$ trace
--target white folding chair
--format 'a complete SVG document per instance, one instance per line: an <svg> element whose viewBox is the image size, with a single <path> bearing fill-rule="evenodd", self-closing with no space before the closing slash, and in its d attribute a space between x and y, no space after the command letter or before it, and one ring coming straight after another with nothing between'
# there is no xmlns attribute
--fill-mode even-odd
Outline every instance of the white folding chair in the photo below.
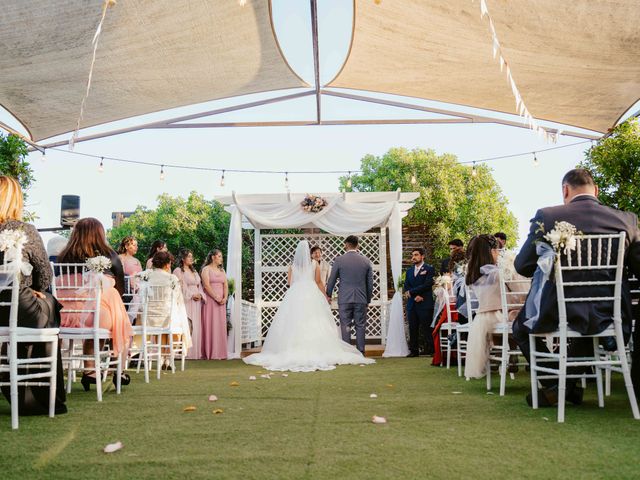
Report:
<svg viewBox="0 0 640 480"><path fill-rule="evenodd" d="M102 291L101 280L101 274L95 274L93 281L85 280L86 270L84 264L70 264L53 264L53 268L56 275L52 283L52 293L63 304L67 302L77 308L67 307L63 308L61 314L75 315L93 319L93 325L89 327L61 327L60 332L60 339L68 342L69 347L63 354L63 360L67 365L67 393L71 393L72 386L76 371L87 371L91 370L95 371L97 400L102 402L102 385L110 371L116 371L116 393L121 394L122 354L116 356L109 344L111 337L110 330L100 328L99 323ZM75 342L93 342L93 354L86 355L82 352L78 352L75 347ZM84 365L84 361L94 361L94 367L88 369Z"/></svg>
<svg viewBox="0 0 640 480"><path fill-rule="evenodd" d="M456 330L459 324L452 320L453 313L456 312L455 307L451 306L452 302L455 306L456 298L452 293L451 285L447 285L445 288L446 301L444 307L446 314L446 321L442 323L439 332L439 340L442 353L446 351L446 368L450 370L451 352L457 350L453 348L452 349L450 337Z"/></svg>
<svg viewBox="0 0 640 480"><path fill-rule="evenodd" d="M604 400L602 380L602 369L616 367L621 368L634 419L640 419L640 415L630 375L622 331L621 302L622 279L624 272L625 231L619 234L601 235L585 235L578 239L576 249L568 255L558 255L555 262L554 271L558 301L559 329L551 334L530 334L532 407L538 409L538 379L558 379L558 422L564 423L566 383L567 378L595 377L596 381L599 407L604 407ZM575 302L609 302L612 306L612 324L600 333L592 335L584 335L569 328L567 321L567 304ZM584 357L567 357L568 338L593 338L594 356ZM551 352L537 351L536 346L536 338L543 338L547 336L558 339L558 348ZM602 350L599 344L599 339L605 337L614 337L616 342L616 353L607 358L602 356ZM579 296L581 288L588 288L592 286L609 287L612 293L600 296ZM584 272L591 275L591 279L576 281L564 281L567 272ZM567 367L595 367L595 374L567 374ZM558 368L538 365L539 360L553 360L558 362ZM613 280L601 280L592 276L608 272L616 279Z"/></svg>
<svg viewBox="0 0 640 480"><path fill-rule="evenodd" d="M499 363L498 370L500 377L500 388L499 395L504 397L506 386L506 380L509 361L510 357L514 356L518 357L521 352L517 347L511 348L509 342L509 336L511 335L513 322L509 317L510 312L517 311L524 307L525 299L531 284L531 280L526 278L506 279L503 271L499 270L499 279L501 298L501 311L502 321L494 328L493 333L494 339L497 335L501 340L493 344L487 366L487 371L486 378L488 391L492 390L491 367L491 361ZM510 377L514 378L513 373Z"/></svg>
<svg viewBox="0 0 640 480"><path fill-rule="evenodd" d="M55 411L58 347L58 338L59 328L47 328L41 329L35 328L17 327L18 317L20 282L21 274L19 268L13 265L0 265L0 277L7 286L0 286L0 298L11 297L0 302L0 308L9 310L9 327L0 327L0 345L6 345L7 353L0 358L0 373L9 373L9 381L0 381L0 386L10 386L11 420L12 429L18 429L19 425L18 390L20 386L48 386L50 390L49 401L49 417L54 417ZM17 356L18 347L19 343L46 343L51 344L51 356L23 359Z"/></svg>
<svg viewBox="0 0 640 480"><path fill-rule="evenodd" d="M464 324L458 323L456 328L457 336L458 375L460 378L463 374L463 361L466 357L469 331L478 308L478 304L474 295L473 297L471 287L465 284L464 288L465 290L466 304L468 322Z"/></svg>

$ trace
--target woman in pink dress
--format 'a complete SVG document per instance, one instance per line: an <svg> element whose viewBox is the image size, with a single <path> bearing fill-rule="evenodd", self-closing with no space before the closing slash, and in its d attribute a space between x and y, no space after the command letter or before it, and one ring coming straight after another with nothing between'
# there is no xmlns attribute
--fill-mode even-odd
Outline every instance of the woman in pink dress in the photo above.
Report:
<svg viewBox="0 0 640 480"><path fill-rule="evenodd" d="M187 353L187 358L192 359L199 359L203 358L202 330L201 320L202 306L205 299L205 295L202 286L200 276L194 267L194 258L191 250L185 249L180 252L178 267L172 272L180 281L188 318L191 320L192 328L191 336L192 342L192 346Z"/></svg>
<svg viewBox="0 0 640 480"><path fill-rule="evenodd" d="M125 278L125 290L126 294L122 297L125 303L129 303L132 299L132 294L136 292L138 288L134 276L138 273L142 271L141 263L135 256L138 250L138 243L134 236L125 236L122 240L118 249L118 254L123 266ZM131 281L131 285L127 283Z"/></svg>
<svg viewBox="0 0 640 480"><path fill-rule="evenodd" d="M153 268L152 263L153 256L160 251L167 252L168 248L166 242L161 240L157 240L152 243L147 259L145 269L149 269Z"/></svg>
<svg viewBox="0 0 640 480"><path fill-rule="evenodd" d="M226 304L228 296L228 285L226 275L222 267L223 259L221 250L213 250L208 255L201 273L205 296L205 301L202 308L202 334L203 356L207 359L227 359L227 352Z"/></svg>

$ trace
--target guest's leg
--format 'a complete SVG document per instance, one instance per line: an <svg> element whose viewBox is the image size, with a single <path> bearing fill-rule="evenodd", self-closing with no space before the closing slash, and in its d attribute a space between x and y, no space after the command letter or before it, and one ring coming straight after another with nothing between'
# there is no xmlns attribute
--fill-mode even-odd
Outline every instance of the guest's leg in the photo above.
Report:
<svg viewBox="0 0 640 480"><path fill-rule="evenodd" d="M640 398L640 325L637 325L633 333L633 346L634 346L632 354L631 371L631 376L635 391L636 397ZM640 311L640 308L636 309Z"/></svg>
<svg viewBox="0 0 640 480"><path fill-rule="evenodd" d="M355 306L354 317L356 333L356 343L358 350L364 354L365 350L366 318L367 320L367 304L356 304Z"/></svg>
<svg viewBox="0 0 640 480"><path fill-rule="evenodd" d="M407 312L409 328L409 347L411 354L419 354L419 318L415 308L413 308Z"/></svg>
<svg viewBox="0 0 640 480"><path fill-rule="evenodd" d="M342 340L346 342L346 343L350 343L351 339L351 322L352 324L354 309L353 311L354 304L349 303L347 304L339 304L339 316Z"/></svg>
<svg viewBox="0 0 640 480"><path fill-rule="evenodd" d="M431 325L433 318L434 313L432 309L428 309L423 319L423 328L426 334L426 340L425 351L428 356L434 353L434 348L433 329Z"/></svg>

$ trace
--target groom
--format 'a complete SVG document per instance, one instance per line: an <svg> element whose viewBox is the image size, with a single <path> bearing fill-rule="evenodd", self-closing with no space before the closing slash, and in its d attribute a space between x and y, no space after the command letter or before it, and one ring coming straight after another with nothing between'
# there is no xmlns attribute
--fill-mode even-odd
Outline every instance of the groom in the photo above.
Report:
<svg viewBox="0 0 640 480"><path fill-rule="evenodd" d="M357 349L364 355L365 343L365 334L367 307L373 297L373 272L371 262L357 251L358 237L351 235L346 238L345 243L346 253L334 260L330 277L327 284L327 294L330 299L337 282L340 278L340 283L338 295L338 302L341 332L343 341L350 343L351 335L351 325L355 322Z"/></svg>

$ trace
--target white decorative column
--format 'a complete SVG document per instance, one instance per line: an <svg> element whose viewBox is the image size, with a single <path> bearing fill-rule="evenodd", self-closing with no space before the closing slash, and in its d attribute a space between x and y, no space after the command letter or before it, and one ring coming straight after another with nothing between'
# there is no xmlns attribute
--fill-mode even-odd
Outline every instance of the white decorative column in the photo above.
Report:
<svg viewBox="0 0 640 480"><path fill-rule="evenodd" d="M255 262L254 267L254 301L257 311L259 329L261 332L262 324L262 249L262 238L260 229L254 229L254 258ZM257 346L261 346L262 341L261 339L256 342Z"/></svg>
<svg viewBox="0 0 640 480"><path fill-rule="evenodd" d="M380 298L381 304L380 309L381 335L381 341L382 345L386 345L387 329L387 319L385 313L387 309L386 304L388 300L387 266L387 252L386 243L387 241L386 228L384 227L380 229L379 240L379 257L380 273L379 278Z"/></svg>

